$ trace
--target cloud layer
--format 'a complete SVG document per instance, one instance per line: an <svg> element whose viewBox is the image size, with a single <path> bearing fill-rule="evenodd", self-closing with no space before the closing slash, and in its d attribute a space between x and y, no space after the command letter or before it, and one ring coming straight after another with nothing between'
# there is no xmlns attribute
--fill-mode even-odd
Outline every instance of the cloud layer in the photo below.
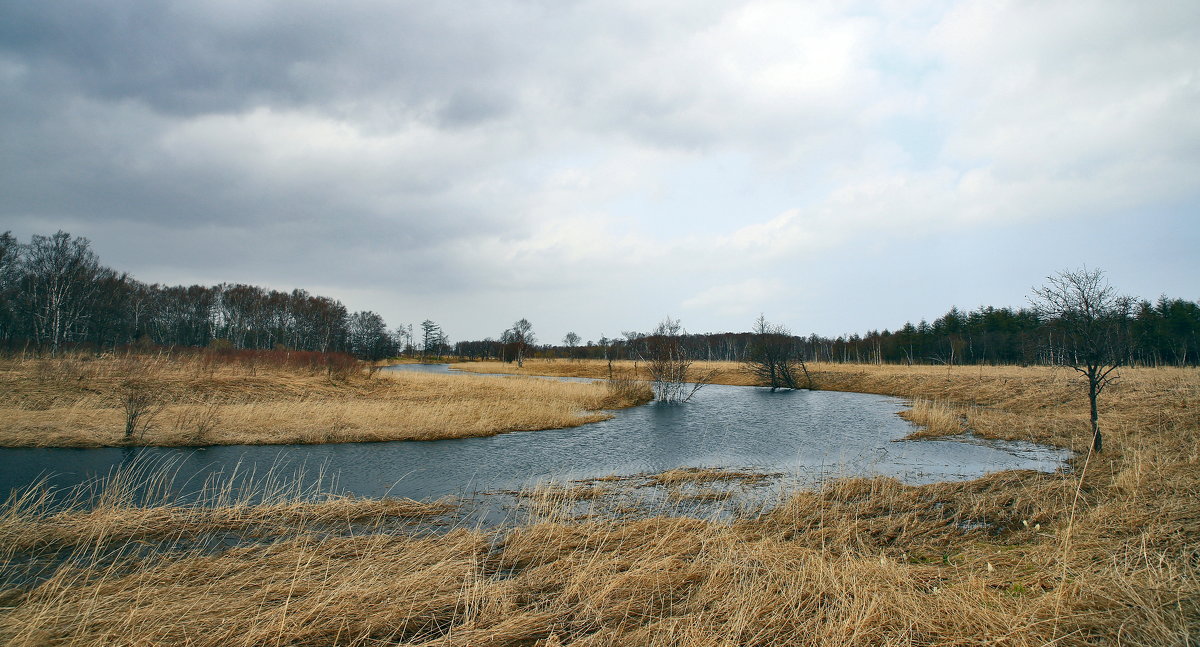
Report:
<svg viewBox="0 0 1200 647"><path fill-rule="evenodd" d="M913 3L664 2L628 3L205 2L8 3L0 11L0 224L23 236L63 229L90 237L105 261L150 282L244 282L311 289L384 314L392 324L434 317L457 339L495 335L517 318L528 317L549 341L572 328L586 339L641 328L671 313L693 330L745 329L760 311L799 330L834 334L936 316L952 305L1019 304L1031 284L1064 267L1099 265L1127 292L1195 298L1200 232L1200 5L1179 2Z"/></svg>

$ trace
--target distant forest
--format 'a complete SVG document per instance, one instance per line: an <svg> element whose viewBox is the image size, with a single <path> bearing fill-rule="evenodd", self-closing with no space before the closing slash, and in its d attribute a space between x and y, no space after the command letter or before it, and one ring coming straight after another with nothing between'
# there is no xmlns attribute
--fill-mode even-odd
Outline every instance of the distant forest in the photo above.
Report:
<svg viewBox="0 0 1200 647"><path fill-rule="evenodd" d="M426 319L415 337L412 325L390 329L380 315L371 311L349 312L340 301L299 290L284 292L243 284L177 286L149 285L103 265L86 240L61 231L51 236L33 236L29 243L20 243L9 233L0 234L0 347L10 352L56 352L66 349L106 350L132 346L299 350L349 354L372 361L403 354L452 355L470 359L512 359L515 345L508 337L450 343L437 324ZM1063 346L1055 321L1042 319L1034 310L985 307L967 312L954 308L932 322L907 323L896 331L878 330L838 337L792 336L792 341L806 360L851 363L949 364L1055 364ZM1165 297L1137 303L1124 325L1129 364L1195 366L1200 360L1200 303ZM650 338L648 334L629 331L616 338L584 341L571 334L571 344L526 345L526 355L535 357L636 359ZM680 341L694 359L744 361L755 335L751 332L685 334Z"/></svg>
<svg viewBox="0 0 1200 647"><path fill-rule="evenodd" d="M33 236L28 244L20 244L8 231L0 236L0 346L10 351L56 352L65 348L111 349L135 344L169 347L227 347L256 350L281 348L329 353L351 353L362 359L380 359L398 354L396 339L379 314L369 311L350 313L340 301L299 290L284 292L243 284L177 286L149 285L102 265L86 239L59 232L51 236Z"/></svg>
<svg viewBox="0 0 1200 647"><path fill-rule="evenodd" d="M968 313L955 308L931 322L907 323L897 331L879 330L831 338L815 335L790 337L805 361L844 363L935 364L1003 364L1022 365L1063 363L1058 355L1068 347L1055 321L1042 321L1032 309L982 307ZM1128 364L1143 366L1196 366L1200 358L1200 303L1163 297L1154 303L1140 301L1126 323ZM691 358L703 360L744 361L755 338L754 332L686 334L680 340ZM626 333L619 339L604 339L574 348L562 346L544 347L530 356L636 359L650 337L642 333ZM456 353L465 357L498 357L505 351L489 340L482 342L461 342L455 345Z"/></svg>

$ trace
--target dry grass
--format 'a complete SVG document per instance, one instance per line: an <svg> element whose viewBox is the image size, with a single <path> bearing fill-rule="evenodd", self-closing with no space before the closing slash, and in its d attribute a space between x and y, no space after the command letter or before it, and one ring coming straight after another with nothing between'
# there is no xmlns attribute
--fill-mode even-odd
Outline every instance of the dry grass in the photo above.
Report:
<svg viewBox="0 0 1200 647"><path fill-rule="evenodd" d="M504 432L570 427L611 417L604 410L637 404L636 396L613 393L601 385L518 378L506 379L393 372L365 373L333 380L326 373L265 366L214 366L192 359L118 358L0 360L0 420L0 446L108 446L124 444L125 413L121 404L131 383L149 394L155 411L131 442L148 445L267 444L439 439L491 435Z"/></svg>
<svg viewBox="0 0 1200 647"><path fill-rule="evenodd" d="M771 475L755 472L748 472L716 468L685 467L669 470L649 477L653 484L670 486L674 485L707 483L725 481L737 481L747 483L755 483L769 478Z"/></svg>
<svg viewBox="0 0 1200 647"><path fill-rule="evenodd" d="M958 435L968 431L967 423L968 417L961 408L942 402L918 398L913 400L909 409L902 411L899 415L919 427L917 431L909 435L908 439L914 439Z"/></svg>
<svg viewBox="0 0 1200 647"><path fill-rule="evenodd" d="M259 520L279 514L278 539L250 546L127 559L96 546L126 526L145 527L141 511L121 512L102 534L75 529L74 558L38 584L0 591L0 642L16 645L564 645L820 645L1131 645L1191 647L1200 637L1200 380L1194 370L1127 371L1102 404L1110 452L1077 460L1073 474L1007 472L968 482L909 487L887 478L838 480L813 491L795 493L769 512L724 523L686 518L551 520L493 534L462 530L436 537L411 535L367 523L350 535L313 533L316 524L287 521L291 504L310 518L324 505L345 506L346 502L271 504L280 508L240 513ZM1077 387L1068 374L1039 369L914 369L886 367L821 367L826 386L860 386L943 403L975 431L1049 441L1087 435ZM6 536L63 536L43 529L71 521L42 512L22 516ZM596 488L566 486L532 496L569 503L596 497ZM663 478L683 484L720 483L704 471Z"/></svg>
<svg viewBox="0 0 1200 647"><path fill-rule="evenodd" d="M453 364L453 368L469 372L532 376L577 377L603 379L608 377L609 363L603 360L571 360L527 359L524 368L518 368L515 364L496 361L465 362ZM755 378L741 364L730 362L693 362L691 372L696 375L712 375L710 383L747 386L756 385ZM614 377L638 380L650 380L646 363L621 360L612 362Z"/></svg>

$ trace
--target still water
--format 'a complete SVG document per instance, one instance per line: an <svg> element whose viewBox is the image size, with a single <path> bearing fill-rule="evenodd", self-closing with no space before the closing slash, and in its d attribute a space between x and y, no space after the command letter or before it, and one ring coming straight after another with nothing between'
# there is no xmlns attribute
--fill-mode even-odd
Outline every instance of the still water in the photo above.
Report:
<svg viewBox="0 0 1200 647"><path fill-rule="evenodd" d="M511 433L491 437L448 440L277 446L223 446L196 448L0 449L0 497L40 479L61 488L98 478L131 461L170 463L178 488L197 487L209 478L237 480L271 470L284 477L321 478L337 491L370 497L399 496L424 500L527 487L537 483L659 472L678 467L715 467L774 472L797 484L811 484L832 476L889 475L911 484L975 478L989 472L1012 469L1053 471L1063 466L1069 452L1028 443L986 441L971 439L901 441L914 428L895 414L905 407L904 400L878 395L815 391L769 391L765 389L709 385L686 405L651 404L616 412L614 419L569 429ZM396 369L447 372L446 366Z"/></svg>

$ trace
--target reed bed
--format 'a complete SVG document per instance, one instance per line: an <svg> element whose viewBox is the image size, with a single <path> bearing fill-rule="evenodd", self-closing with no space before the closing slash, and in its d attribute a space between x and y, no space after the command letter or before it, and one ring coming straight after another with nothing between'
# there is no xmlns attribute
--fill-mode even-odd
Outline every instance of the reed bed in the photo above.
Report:
<svg viewBox="0 0 1200 647"><path fill-rule="evenodd" d="M127 444L170 446L225 444L281 444L433 439L483 436L515 431L571 427L612 417L604 411L645 402L645 394L617 393L599 384L571 383L524 378L503 379L381 371L334 376L327 372L266 365L214 365L199 358L160 358L152 357L0 360L0 420L0 446L109 446ZM125 437L126 412L121 403L131 392L144 397L145 418L132 437Z"/></svg>

